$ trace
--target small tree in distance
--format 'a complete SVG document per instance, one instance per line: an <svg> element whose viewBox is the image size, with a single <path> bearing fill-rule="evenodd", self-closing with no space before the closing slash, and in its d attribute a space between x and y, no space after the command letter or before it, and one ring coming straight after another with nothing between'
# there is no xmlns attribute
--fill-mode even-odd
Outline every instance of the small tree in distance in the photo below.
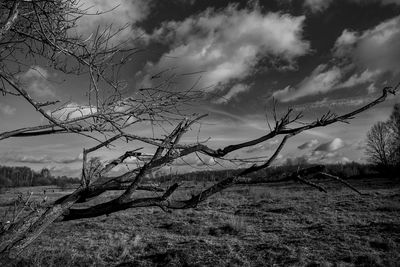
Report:
<svg viewBox="0 0 400 267"><path fill-rule="evenodd" d="M3 94L23 99L46 120L45 124L0 132L0 139L65 133L78 134L97 142L95 146L83 148L81 184L76 190L45 207L40 207L4 227L0 233L0 256L5 258L16 257L50 225L55 222L92 218L132 208L147 207L158 207L164 210L192 209L218 192L247 180L247 175L269 167L277 157L289 139L304 131L350 120L356 115L384 101L389 94L394 94L399 87L386 87L380 96L365 106L343 115L327 112L314 121L306 122L300 121L302 114L290 109L281 117L274 115L274 120L264 135L257 138L219 148L213 148L201 141L182 142L182 137L206 115L185 114L181 108L202 96L191 88L179 91L166 79L153 88L138 89L129 94L118 75L121 67L130 60L137 50L122 43L115 44L112 40L114 33L109 28L99 29L88 38L71 34L81 17L88 15L87 11L79 9L79 1L49 0L14 1L8 0L0 3L0 64L0 90ZM143 184L145 176L190 154L200 154L216 159L225 159L235 151L261 144L276 137L281 137L279 145L274 152L233 175L202 189L186 199L172 199L172 195L181 187L176 182L165 189ZM90 81L86 93L88 97L85 105L75 106L64 104L54 107L58 100L39 101L31 96L17 77L29 68L44 62L55 70L69 74L82 75ZM96 159L90 160L91 153L111 146L121 140L128 142L119 156L103 164ZM301 181L324 192L324 188L307 180L307 176L318 173L348 184L338 178L325 173L322 167L318 166L288 174L284 179ZM120 190L120 194L112 200L78 209L75 204L86 202L109 190ZM137 159L137 166L118 176L111 176L109 172L130 158ZM137 128L158 126L162 130L166 124L171 128L155 136L140 135L135 132ZM150 197L140 197L137 190L162 191L161 195ZM154 148L151 155L140 152L142 143ZM28 55L22 59L21 54Z"/></svg>
<svg viewBox="0 0 400 267"><path fill-rule="evenodd" d="M386 168L392 165L392 160L391 156L392 152L393 134L391 130L390 124L386 122L378 122L373 126L367 134L366 153L369 157L369 161L374 164L381 167Z"/></svg>
<svg viewBox="0 0 400 267"><path fill-rule="evenodd" d="M366 154L370 162L378 167L380 171L389 172L400 165L400 151L399 153L400 145L400 104L396 104L393 109L392 113L388 121L384 122L379 122L374 125L367 134L366 143Z"/></svg>

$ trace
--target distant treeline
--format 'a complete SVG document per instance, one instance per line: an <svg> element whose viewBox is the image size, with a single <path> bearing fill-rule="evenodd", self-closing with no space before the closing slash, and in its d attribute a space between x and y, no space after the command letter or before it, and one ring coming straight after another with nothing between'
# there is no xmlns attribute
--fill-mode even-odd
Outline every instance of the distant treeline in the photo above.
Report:
<svg viewBox="0 0 400 267"><path fill-rule="evenodd" d="M43 169L39 172L34 171L28 167L16 167L0 166L0 187L12 187L35 186L54 185L64 187L70 184L76 184L81 181L77 178L70 178L65 176L59 177L53 177L48 169ZM168 182L194 181L201 182L219 181L237 174L241 172L241 168L234 170L211 170L179 174L170 174L166 175L150 176L146 178L147 182L159 182L163 183ZM353 162L345 164L336 164L326 165L326 172L333 175L343 178L361 178L382 176L382 173L373 164L362 164ZM285 165L283 166L277 166L261 170L248 176L252 182L274 181L282 179L288 174L298 170L299 166L295 165ZM300 168L305 168L313 166L313 165L302 165Z"/></svg>
<svg viewBox="0 0 400 267"><path fill-rule="evenodd" d="M72 178L64 176L60 177L56 177L52 176L49 170L45 168L39 172L35 172L35 171L28 167L18 167L4 166L0 166L0 187L14 187L35 186L54 185L63 187L69 184L79 183L79 178Z"/></svg>
<svg viewBox="0 0 400 267"><path fill-rule="evenodd" d="M238 169L236 170L225 170L199 171L190 173L162 175L162 176L147 178L149 182L155 180L159 182L169 182L192 181L202 182L215 181L219 181L237 174L242 171ZM363 164L352 162L354 163L340 164L336 164L326 165L326 172L344 179L351 177L352 178L364 178L382 175L377 171L376 167L370 164ZM275 181L283 178L288 174L298 170L299 166L295 165L285 165L283 166L277 166L261 170L248 176L252 182ZM306 168L314 165L303 165L299 168Z"/></svg>

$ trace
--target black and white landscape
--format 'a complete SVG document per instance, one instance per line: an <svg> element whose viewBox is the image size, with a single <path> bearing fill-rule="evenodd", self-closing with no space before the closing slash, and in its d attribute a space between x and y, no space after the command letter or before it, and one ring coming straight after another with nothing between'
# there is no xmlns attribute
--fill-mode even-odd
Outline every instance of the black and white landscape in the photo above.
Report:
<svg viewBox="0 0 400 267"><path fill-rule="evenodd" d="M400 98L400 0L272 0L268 1L136 0L1 0L0 8L0 262L10 266L395 266L400 263Z"/></svg>

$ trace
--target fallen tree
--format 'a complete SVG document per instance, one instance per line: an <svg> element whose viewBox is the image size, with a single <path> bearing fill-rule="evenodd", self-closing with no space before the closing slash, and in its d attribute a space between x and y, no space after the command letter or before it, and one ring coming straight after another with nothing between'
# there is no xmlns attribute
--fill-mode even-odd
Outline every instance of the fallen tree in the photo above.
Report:
<svg viewBox="0 0 400 267"><path fill-rule="evenodd" d="M56 221L64 221L97 217L132 208L145 207L158 207L164 210L183 209L193 208L213 195L233 185L243 182L247 174L269 167L289 139L306 130L320 127L324 127L337 122L346 122L358 114L385 100L388 94L396 92L389 88L385 88L382 95L374 101L363 107L352 112L339 116L329 113L325 114L319 119L299 127L289 128L288 126L300 119L299 113L291 117L291 109L281 119L277 120L272 131L259 138L217 149L213 149L202 143L181 144L180 139L191 126L204 116L197 117L190 119L186 118L181 121L168 136L161 140L151 138L136 136L119 129L119 133L92 148L84 149L83 166L87 164L87 158L89 154L103 147L120 138L124 138L131 142L137 140L155 146L155 152L150 159L143 159L143 165L116 177L110 177L106 176L112 169L122 163L129 157L134 156L140 159L141 155L137 150L128 151L106 165L93 176L87 176L87 168L83 167L81 186L71 194L56 201L50 207L38 208L25 217L7 226L0 236L1 245L0 247L1 253L13 256L18 255L31 243L51 224ZM180 158L193 153L201 153L216 158L222 158L239 149L259 144L277 136L283 136L278 147L270 157L262 164L253 165L234 176L227 178L184 200L174 200L169 197L180 187L177 183L167 188L161 196L155 197L138 198L134 194L139 190L157 190L141 184L145 175ZM313 167L308 169L300 170L286 178L297 180L324 191L322 187L307 180L307 176L318 174L338 180L358 192L355 188L338 178L325 173L322 167ZM86 208L75 208L73 204L85 202L99 195L108 190L122 190L120 195L113 200Z"/></svg>

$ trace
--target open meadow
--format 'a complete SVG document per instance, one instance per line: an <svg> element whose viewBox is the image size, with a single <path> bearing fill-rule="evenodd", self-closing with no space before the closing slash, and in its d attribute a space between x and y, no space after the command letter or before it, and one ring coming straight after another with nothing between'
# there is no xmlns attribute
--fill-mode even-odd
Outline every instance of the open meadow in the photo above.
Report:
<svg viewBox="0 0 400 267"><path fill-rule="evenodd" d="M9 266L271 266L400 266L400 186L398 182L382 179L350 180L350 182L363 192L362 196L335 183L326 183L329 190L327 194L301 184L291 183L278 183L253 186L235 187L216 195L194 209L165 212L158 208L128 210L102 217L52 224L24 253L18 261L8 262ZM17 192L34 191L33 198L42 200L44 187L33 187L7 190L0 195L2 213L12 205L11 199L16 197ZM178 193L178 197L194 193L206 184L191 183ZM48 202L69 192L57 189L46 188ZM101 200L110 200L118 192L108 192Z"/></svg>

